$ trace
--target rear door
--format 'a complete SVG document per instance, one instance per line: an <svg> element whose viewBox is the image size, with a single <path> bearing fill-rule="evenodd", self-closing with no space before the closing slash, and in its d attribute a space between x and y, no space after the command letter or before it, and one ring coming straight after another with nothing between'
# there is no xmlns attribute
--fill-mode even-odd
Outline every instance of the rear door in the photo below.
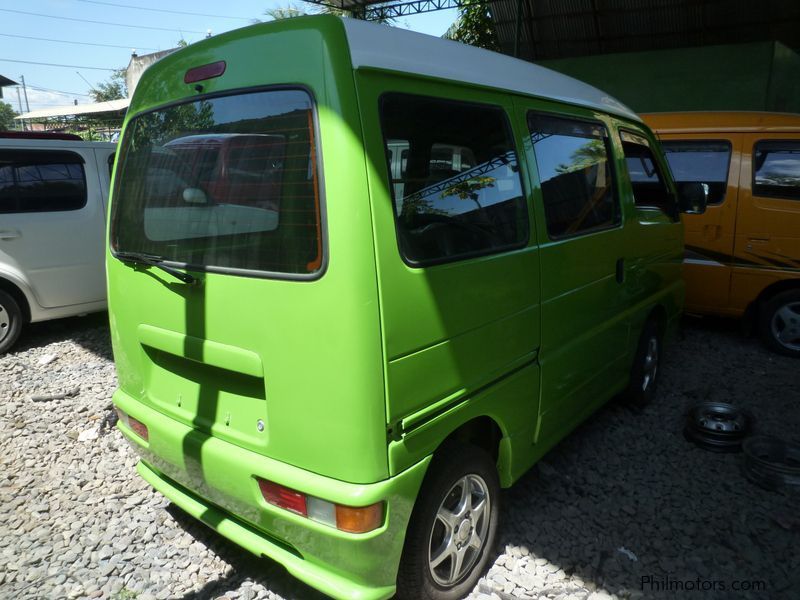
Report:
<svg viewBox="0 0 800 600"><path fill-rule="evenodd" d="M732 267L732 260L736 227L742 135L737 133L713 134L699 134L661 135L662 145L678 189L687 183L700 183L706 191L707 207L705 214L696 215L682 214L685 230L685 254L683 271L686 284L686 309L702 312L718 312L728 307Z"/></svg>
<svg viewBox="0 0 800 600"><path fill-rule="evenodd" d="M103 301L105 296L104 252L104 205L96 171L94 152L91 148L56 149L27 147L0 150L0 260L25 274L40 305L49 308Z"/></svg>
<svg viewBox="0 0 800 600"><path fill-rule="evenodd" d="M539 106L522 103L529 136L527 147L532 179L539 182L534 197L542 276L542 346L541 353L543 430L549 435L556 435L569 427L625 383L629 326L624 279L626 243L618 184L613 167L613 145L605 122L591 116L566 116L542 111Z"/></svg>

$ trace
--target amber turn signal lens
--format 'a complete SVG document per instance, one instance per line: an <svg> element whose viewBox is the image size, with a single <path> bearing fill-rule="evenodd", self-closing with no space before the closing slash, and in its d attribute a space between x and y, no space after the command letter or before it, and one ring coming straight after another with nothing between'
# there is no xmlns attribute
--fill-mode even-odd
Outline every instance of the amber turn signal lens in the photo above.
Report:
<svg viewBox="0 0 800 600"><path fill-rule="evenodd" d="M350 507L336 504L336 526L339 530L351 533L365 533L378 528L383 524L383 502L364 507Z"/></svg>

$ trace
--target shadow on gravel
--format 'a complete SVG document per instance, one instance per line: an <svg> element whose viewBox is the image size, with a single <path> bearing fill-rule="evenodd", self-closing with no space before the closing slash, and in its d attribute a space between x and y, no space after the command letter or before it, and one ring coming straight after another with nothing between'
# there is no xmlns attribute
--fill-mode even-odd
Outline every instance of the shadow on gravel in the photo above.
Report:
<svg viewBox="0 0 800 600"><path fill-rule="evenodd" d="M10 354L24 351L54 343L68 341L73 341L98 357L108 361L113 360L109 335L108 312L99 312L80 317L57 319L30 324L24 327L20 337Z"/></svg>
<svg viewBox="0 0 800 600"><path fill-rule="evenodd" d="M716 454L694 447L682 437L683 415L694 402L702 400L728 401L748 409L756 416L756 431L796 440L800 414L800 363L768 352L756 339L743 336L736 321L686 318L681 336L668 347L656 402L638 414L611 402L565 439L505 495L501 544L526 548L533 555L581 578L589 588L618 594L621 598L793 598L800 586L800 524L797 510L800 494L764 491L747 481L741 473L741 454Z"/></svg>
<svg viewBox="0 0 800 600"><path fill-rule="evenodd" d="M329 598L296 579L286 571L282 565L268 558L260 558L244 550L201 524L174 504L170 504L166 509L179 526L195 539L199 541L231 567L230 572L206 583L200 590L183 595L179 600L205 600L222 596L229 590L241 590L244 582L248 581L262 585L273 593L289 600L323 600Z"/></svg>
<svg viewBox="0 0 800 600"><path fill-rule="evenodd" d="M741 454L716 454L694 447L682 436L683 416L690 406L700 400L724 400L746 408L756 416L756 432L797 440L800 422L800 362L768 352L755 338L745 337L736 321L686 318L681 335L667 347L656 402L638 414L613 401L587 420L505 493L498 555L515 553L512 547L547 561L536 573L542 582L524 597L561 593L542 571L563 569L565 577L578 576L589 590L605 591L626 598L791 599L800 587L800 518L797 511L800 494L764 491L747 481L741 473ZM211 531L172 505L167 509L179 525L230 565L231 572L182 597L186 600L214 599L250 580L287 599L317 600L325 597L292 577L276 562L252 556Z"/></svg>

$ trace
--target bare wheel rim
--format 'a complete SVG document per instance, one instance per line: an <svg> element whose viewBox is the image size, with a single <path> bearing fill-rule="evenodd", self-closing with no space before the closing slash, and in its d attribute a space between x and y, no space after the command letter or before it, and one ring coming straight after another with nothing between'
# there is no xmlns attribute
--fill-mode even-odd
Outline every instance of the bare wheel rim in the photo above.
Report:
<svg viewBox="0 0 800 600"><path fill-rule="evenodd" d="M8 312L4 306L0 303L0 343L6 338L10 331L11 327L11 321L10 316Z"/></svg>
<svg viewBox="0 0 800 600"><path fill-rule="evenodd" d="M796 301L787 303L776 310L771 319L771 331L775 340L785 348L796 351L800 351L800 302Z"/></svg>
<svg viewBox="0 0 800 600"><path fill-rule="evenodd" d="M479 475L469 474L456 481L445 496L438 509L430 535L428 550L428 563L431 576L438 585L448 588L454 586L466 578L482 553L487 539L491 514L491 500L486 482Z"/></svg>
<svg viewBox="0 0 800 600"><path fill-rule="evenodd" d="M653 336L648 341L643 364L643 369L642 390L645 391L652 386L656 378L658 367L659 354L658 341L657 337Z"/></svg>

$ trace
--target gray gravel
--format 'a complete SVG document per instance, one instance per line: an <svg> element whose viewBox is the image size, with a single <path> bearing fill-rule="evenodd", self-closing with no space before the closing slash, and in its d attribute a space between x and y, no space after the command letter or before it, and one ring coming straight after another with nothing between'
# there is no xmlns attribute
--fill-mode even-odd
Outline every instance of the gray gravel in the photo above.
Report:
<svg viewBox="0 0 800 600"><path fill-rule="evenodd" d="M765 492L741 477L740 456L712 454L689 445L681 435L682 415L692 402L703 399L731 401L755 413L758 431L800 442L800 362L768 353L755 340L742 337L734 325L723 321L687 319L683 337L668 348L657 402L639 415L612 402L577 430L504 495L503 522L495 562L470 596L471 600L654 598L796 598L800 592L800 513L797 494ZM253 557L191 519L154 492L134 473L136 458L118 432L105 423L115 382L105 314L36 325L25 332L15 352L0 358L0 598L97 598L132 599L259 598L314 599L322 596L296 580L274 562ZM764 582L766 590L732 591L736 583ZM675 586L713 586L716 591L677 590Z"/></svg>

